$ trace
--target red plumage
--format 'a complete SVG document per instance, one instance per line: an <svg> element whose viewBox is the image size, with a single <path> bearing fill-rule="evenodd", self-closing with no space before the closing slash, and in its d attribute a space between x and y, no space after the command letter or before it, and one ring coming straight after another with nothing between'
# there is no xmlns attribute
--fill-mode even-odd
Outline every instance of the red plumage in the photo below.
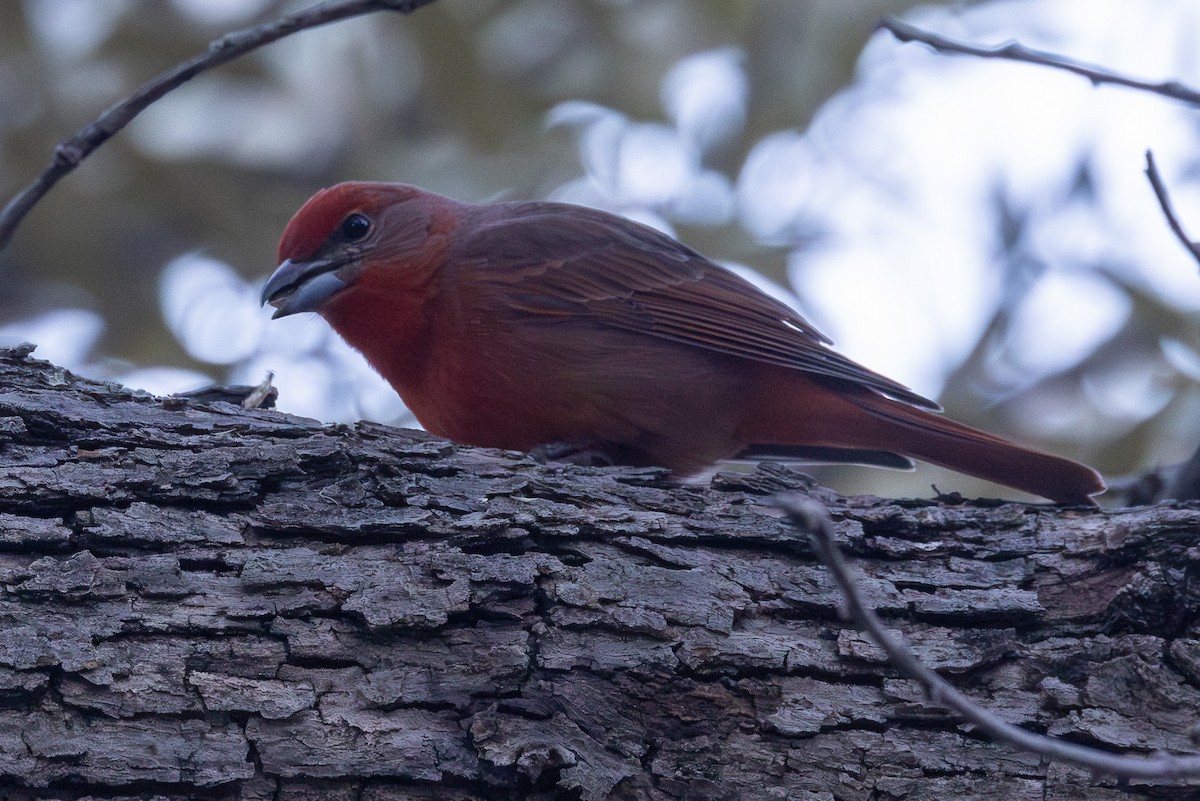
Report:
<svg viewBox="0 0 1200 801"><path fill-rule="evenodd" d="M279 245L280 266L262 293L281 315L316 310L389 381L428 430L463 443L526 450L553 444L600 451L620 463L663 465L687 476L719 460L762 450L784 455L817 451L828 456L896 463L896 454L915 457L1065 503L1085 504L1105 486L1096 471L1069 460L1029 449L940 417L934 403L834 352L824 337L792 310L687 247L648 227L593 209L539 201L472 205L399 184L345 183L318 193L292 218Z"/></svg>

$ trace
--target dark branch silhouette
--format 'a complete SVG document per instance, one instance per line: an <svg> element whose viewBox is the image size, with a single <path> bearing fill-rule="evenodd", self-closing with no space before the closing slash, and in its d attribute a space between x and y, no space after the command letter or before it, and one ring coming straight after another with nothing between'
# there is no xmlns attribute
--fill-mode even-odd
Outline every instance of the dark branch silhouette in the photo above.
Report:
<svg viewBox="0 0 1200 801"><path fill-rule="evenodd" d="M49 164L31 183L12 198L0 213L0 250L7 246L18 225L39 200L62 178L76 168L88 155L118 132L155 101L199 74L282 38L302 30L377 11L411 12L434 0L329 0L263 24L227 34L210 42L205 52L179 64L145 83L129 96L106 110L93 122L69 138L57 144Z"/></svg>
<svg viewBox="0 0 1200 801"><path fill-rule="evenodd" d="M1189 237L1175 211L1165 184L1159 172L1152 153L1149 149L1146 153L1146 167L1145 171L1168 224L1174 234L1184 247L1196 260L1200 263L1200 246ZM1197 449L1189 459L1178 468L1173 478L1164 489L1165 497L1181 500L1189 500L1200 496L1200 449Z"/></svg>
<svg viewBox="0 0 1200 801"><path fill-rule="evenodd" d="M845 599L845 608L849 618L868 634L903 674L921 684L931 702L950 708L993 738L1047 759L1068 762L1093 771L1128 779L1179 779L1200 776L1200 755L1128 757L1037 734L1005 721L974 703L934 671L921 662L911 650L886 630L877 615L863 600L858 585L836 543L832 521L826 507L810 498L798 494L777 497L777 502L796 527L806 532L819 559L829 568Z"/></svg>
<svg viewBox="0 0 1200 801"><path fill-rule="evenodd" d="M1200 263L1200 246L1187 235L1175 212L1166 187L1157 168L1152 152L1147 149L1146 156L1147 165L1145 171L1164 214L1171 229L1187 251Z"/></svg>
<svg viewBox="0 0 1200 801"><path fill-rule="evenodd" d="M984 47L968 44L926 31L893 18L884 18L879 26L903 42L920 42L939 52L976 56L982 58L999 59L1031 63L1066 71L1086 78L1095 85L1106 84L1119 85L1150 92L1192 104L1200 105L1200 92L1177 81L1152 82L1128 77L1104 68L1075 61L1060 55L1030 48L1013 41L994 47Z"/></svg>

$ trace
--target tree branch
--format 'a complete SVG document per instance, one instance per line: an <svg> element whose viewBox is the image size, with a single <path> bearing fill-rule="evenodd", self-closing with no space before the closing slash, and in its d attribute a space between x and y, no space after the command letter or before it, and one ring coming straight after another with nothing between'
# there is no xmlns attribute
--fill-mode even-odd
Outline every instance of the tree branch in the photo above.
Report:
<svg viewBox="0 0 1200 801"><path fill-rule="evenodd" d="M1200 695L1200 598L1192 579L1200 511L1186 506L1084 511L1032 505L840 497L783 465L717 474L708 484L674 485L661 470L538 465L525 454L461 447L427 434L365 423L338 427L234 403L242 393L165 399L74 376L19 349L0 349L0 795L6 801L154 797L169 801L299 797L426 801L758 798L767 790L791 798L1117 798L1139 801L1181 797L1179 785L1163 779L1128 784L1019 752L1007 753L926 698L866 637L837 619L844 595L801 533L768 501L779 493L803 491L837 515L839 542L865 577L859 592L905 634L915 658L1001 698L1005 720L1109 748L1189 752Z"/></svg>
<svg viewBox="0 0 1200 801"><path fill-rule="evenodd" d="M1157 168L1152 151L1146 150L1146 157L1147 165L1145 171L1164 214L1171 229L1187 251L1200 263L1200 247L1186 233L1174 210L1166 187Z"/></svg>
<svg viewBox="0 0 1200 801"><path fill-rule="evenodd" d="M145 83L129 96L106 110L93 122L56 146L50 163L31 183L12 198L0 213L0 250L6 247L23 218L58 181L78 166L88 155L122 129L155 101L199 74L282 38L302 30L377 11L411 12L434 0L330 0L263 24L230 33L210 42L205 52L179 64Z"/></svg>
<svg viewBox="0 0 1200 801"><path fill-rule="evenodd" d="M996 739L1049 760L1061 760L1093 771L1130 779L1179 779L1200 776L1200 755L1137 757L1122 756L1033 733L1005 721L974 703L916 657L912 651L886 630L877 615L863 600L856 583L836 543L832 522L827 507L807 497L793 494L777 497L777 503L789 516L794 525L808 533L817 555L832 573L844 597L848 614L888 656L891 662L905 675L921 684L932 702L952 709L969 722Z"/></svg>
<svg viewBox="0 0 1200 801"><path fill-rule="evenodd" d="M1176 237L1197 262L1200 262L1200 246L1188 236L1175 211L1165 184L1158 170L1152 151L1147 150L1145 172L1170 228ZM1200 496L1200 449L1196 449L1188 460L1181 465L1164 491L1165 497L1181 500L1193 499Z"/></svg>
<svg viewBox="0 0 1200 801"><path fill-rule="evenodd" d="M981 58L1009 60L1036 64L1066 71L1086 78L1095 85L1114 84L1150 92L1192 104L1200 105L1200 92L1177 81L1152 82L1133 78L1096 66L1074 61L1063 56L1026 47L1014 41L995 47L982 47L965 43L923 30L894 18L886 18L879 23L879 28L886 30L902 42L920 42L939 52L976 56Z"/></svg>

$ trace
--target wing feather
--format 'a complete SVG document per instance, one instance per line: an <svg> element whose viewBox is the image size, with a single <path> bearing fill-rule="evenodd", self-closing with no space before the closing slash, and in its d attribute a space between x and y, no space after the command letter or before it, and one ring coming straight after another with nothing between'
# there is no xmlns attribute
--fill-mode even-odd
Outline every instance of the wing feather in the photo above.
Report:
<svg viewBox="0 0 1200 801"><path fill-rule="evenodd" d="M449 262L474 272L482 303L491 305L494 311L542 319L582 316L616 328L856 384L924 408L939 409L937 404L829 349L830 340L788 306L764 294L748 282L656 230L597 210L552 203L505 203L477 207L470 234L455 241Z"/></svg>

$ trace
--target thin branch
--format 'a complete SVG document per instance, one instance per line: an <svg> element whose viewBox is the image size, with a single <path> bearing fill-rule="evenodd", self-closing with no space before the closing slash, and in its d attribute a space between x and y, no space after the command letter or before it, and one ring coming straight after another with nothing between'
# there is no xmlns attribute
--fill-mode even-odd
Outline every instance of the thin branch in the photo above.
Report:
<svg viewBox="0 0 1200 801"><path fill-rule="evenodd" d="M1152 152L1147 150L1146 155L1147 165L1145 171L1164 214L1171 229L1185 248L1196 260L1200 263L1200 246L1187 235L1175 211L1169 197L1168 191L1158 171Z"/></svg>
<svg viewBox="0 0 1200 801"><path fill-rule="evenodd" d="M1175 211L1165 184L1158 170L1152 151L1147 150L1145 172L1170 228L1182 245L1200 263L1200 246L1188 236ZM1169 484L1164 489L1164 497L1180 500L1188 500L1200 497L1200 448L1198 448L1187 461L1178 468Z"/></svg>
<svg viewBox="0 0 1200 801"><path fill-rule="evenodd" d="M882 649L901 672L921 684L932 701L955 711L966 720L996 739L1048 759L1059 760L1102 773L1130 779L1180 779L1200 776L1200 755L1132 757L1119 755L1037 734L1007 722L975 704L917 658L914 653L885 629L873 610L864 603L846 562L836 544L832 521L826 508L812 499L797 495L778 496L775 501L788 515L793 525L806 532L819 558L829 568L845 598L849 616Z"/></svg>
<svg viewBox="0 0 1200 801"><path fill-rule="evenodd" d="M6 247L19 224L33 207L59 180L74 169L94 150L118 132L155 101L197 75L298 31L377 11L411 12L434 0L329 0L267 23L230 33L210 42L205 52L177 65L144 84L128 97L107 109L93 122L56 146L50 163L31 183L12 198L0 213L0 250Z"/></svg>
<svg viewBox="0 0 1200 801"><path fill-rule="evenodd" d="M1060 55L1026 47L1014 41L990 48L971 45L920 29L894 18L886 18L880 22L879 27L890 32L901 42L921 42L940 52L1031 63L1067 71L1086 78L1095 85L1114 84L1150 92L1192 104L1200 105L1200 92L1174 80L1155 83L1128 77L1097 66L1077 62Z"/></svg>

